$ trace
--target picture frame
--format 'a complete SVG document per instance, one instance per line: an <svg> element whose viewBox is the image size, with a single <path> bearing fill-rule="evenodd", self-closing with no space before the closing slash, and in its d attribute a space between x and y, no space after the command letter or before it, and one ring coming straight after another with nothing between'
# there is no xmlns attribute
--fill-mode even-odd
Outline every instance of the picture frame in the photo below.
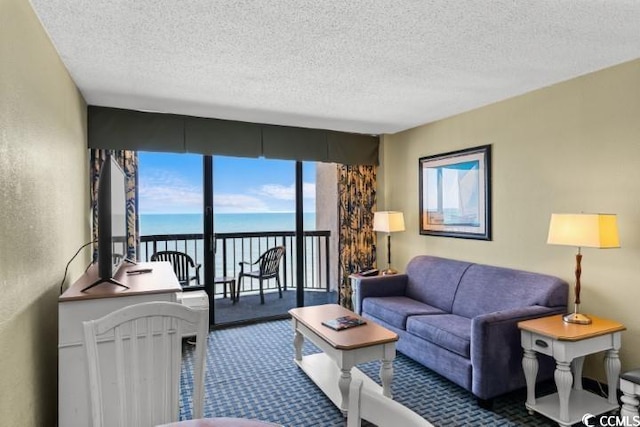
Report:
<svg viewBox="0 0 640 427"><path fill-rule="evenodd" d="M422 157L419 160L419 213L420 235L426 235L483 240L491 240L491 144L440 154Z"/></svg>

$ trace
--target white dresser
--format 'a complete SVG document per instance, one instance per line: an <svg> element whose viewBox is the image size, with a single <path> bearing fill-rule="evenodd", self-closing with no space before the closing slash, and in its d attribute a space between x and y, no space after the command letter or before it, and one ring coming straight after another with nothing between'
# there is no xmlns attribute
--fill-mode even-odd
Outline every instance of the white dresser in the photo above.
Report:
<svg viewBox="0 0 640 427"><path fill-rule="evenodd" d="M90 426L90 401L86 371L85 352L83 345L83 321L96 319L122 307L144 302L159 301L180 302L182 290L170 264L165 261L122 266L115 279L130 287L127 289L106 283L97 286L84 293L80 291L95 280L96 273L93 267L59 297L59 355L58 388L59 426L70 427L76 426L85 427ZM127 275L126 270L135 270L143 268L152 268L150 273ZM198 308L208 310L208 300L198 303Z"/></svg>

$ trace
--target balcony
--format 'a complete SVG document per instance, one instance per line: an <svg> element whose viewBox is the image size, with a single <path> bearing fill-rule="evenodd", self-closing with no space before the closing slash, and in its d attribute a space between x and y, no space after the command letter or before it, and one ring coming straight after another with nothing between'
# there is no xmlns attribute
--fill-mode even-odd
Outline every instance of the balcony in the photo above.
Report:
<svg viewBox="0 0 640 427"><path fill-rule="evenodd" d="M272 231L266 232L215 233L215 243L214 270L216 278L226 277L237 278L240 269L239 265L241 261L254 263L265 250L280 245L285 246L285 253L281 262L280 270L283 298L278 299L276 280L264 281L264 290L267 301L264 305L259 304L259 285L257 280L245 278L240 288L240 303L232 304L229 294L223 283L215 283L213 290L214 296L215 324L235 323L239 321L273 317L286 314L289 309L296 306L296 289L301 286L304 291L305 305L323 304L337 301L337 292L330 287L330 231L304 231L304 280L302 284L297 283L295 244L295 231ZM187 253L193 258L196 264L204 264L204 234L170 234L168 235L144 235L140 237L140 248L138 256L140 260L149 261L154 252L166 250L173 250ZM204 289L204 283L184 287L184 291ZM204 281L204 266L200 273L201 281Z"/></svg>

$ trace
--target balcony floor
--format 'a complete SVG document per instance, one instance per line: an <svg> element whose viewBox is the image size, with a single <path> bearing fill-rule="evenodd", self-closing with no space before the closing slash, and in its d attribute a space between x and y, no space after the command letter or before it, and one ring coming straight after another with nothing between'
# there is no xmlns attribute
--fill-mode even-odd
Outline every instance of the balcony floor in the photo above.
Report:
<svg viewBox="0 0 640 427"><path fill-rule="evenodd" d="M260 304L260 298L258 294L241 294L239 302L232 304L229 298L217 298L214 300L215 312L215 325L221 325L270 318L287 315L289 309L296 307L296 289L283 291L283 299L278 298L278 293L273 291L265 292L265 305ZM336 290L332 292L320 291L304 291L304 302L306 306L333 303L337 303L338 298Z"/></svg>

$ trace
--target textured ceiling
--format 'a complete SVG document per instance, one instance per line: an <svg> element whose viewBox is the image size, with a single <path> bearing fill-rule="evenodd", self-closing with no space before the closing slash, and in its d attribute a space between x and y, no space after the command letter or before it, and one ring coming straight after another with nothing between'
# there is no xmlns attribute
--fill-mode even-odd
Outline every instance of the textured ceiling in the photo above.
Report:
<svg viewBox="0 0 640 427"><path fill-rule="evenodd" d="M375 134L393 133L640 57L640 1L636 0L500 0L496 1L408 0L252 0L30 0L76 84L89 104L132 109Z"/></svg>

